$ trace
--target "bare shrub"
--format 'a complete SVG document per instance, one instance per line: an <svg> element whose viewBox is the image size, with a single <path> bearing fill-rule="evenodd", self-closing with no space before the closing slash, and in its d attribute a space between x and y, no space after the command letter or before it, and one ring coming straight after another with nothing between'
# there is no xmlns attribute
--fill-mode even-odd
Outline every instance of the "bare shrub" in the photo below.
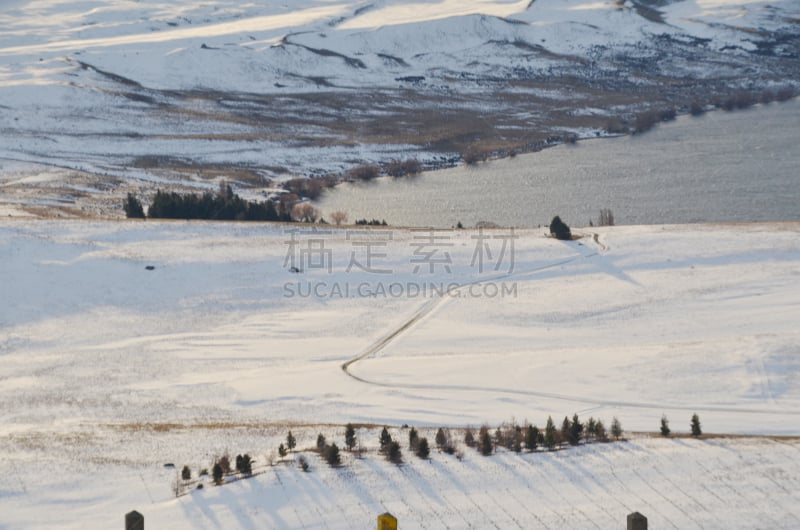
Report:
<svg viewBox="0 0 800 530"><path fill-rule="evenodd" d="M319 210L309 203L304 202L296 204L292 207L291 216L294 221L311 223L316 222L320 215Z"/></svg>
<svg viewBox="0 0 800 530"><path fill-rule="evenodd" d="M372 164L363 164L351 169L348 173L348 178L356 180L362 180L366 181L374 179L380 176L381 170L379 166Z"/></svg>
<svg viewBox="0 0 800 530"><path fill-rule="evenodd" d="M628 131L628 127L623 121L618 118L610 118L606 124L605 129L608 133L613 134L626 134Z"/></svg>
<svg viewBox="0 0 800 530"><path fill-rule="evenodd" d="M386 167L386 173L393 177L400 177L416 175L422 171L422 165L417 159L408 159L403 161L395 160L388 163Z"/></svg>
<svg viewBox="0 0 800 530"><path fill-rule="evenodd" d="M747 108L753 105L758 101L755 95L749 92L741 91L717 103L717 106L721 107L723 110L730 111L737 109L742 109Z"/></svg>
<svg viewBox="0 0 800 530"><path fill-rule="evenodd" d="M327 183L320 179L306 178L294 178L283 183L282 188L301 197L306 197L312 200L318 198L326 186Z"/></svg>
<svg viewBox="0 0 800 530"><path fill-rule="evenodd" d="M660 120L659 111L652 110L637 114L634 123L634 133L639 134L647 131L653 128Z"/></svg>
<svg viewBox="0 0 800 530"><path fill-rule="evenodd" d="M329 214L332 221L336 226L340 226L342 224L347 222L348 218L348 214L343 211L335 211Z"/></svg>
<svg viewBox="0 0 800 530"><path fill-rule="evenodd" d="M483 150L478 147L473 145L466 148L462 153L462 158L467 165L473 165L487 160L489 153Z"/></svg>
<svg viewBox="0 0 800 530"><path fill-rule="evenodd" d="M605 208L600 210L600 214L598 222L598 226L614 226L615 222L614 221L614 217L613 212L609 209Z"/></svg>

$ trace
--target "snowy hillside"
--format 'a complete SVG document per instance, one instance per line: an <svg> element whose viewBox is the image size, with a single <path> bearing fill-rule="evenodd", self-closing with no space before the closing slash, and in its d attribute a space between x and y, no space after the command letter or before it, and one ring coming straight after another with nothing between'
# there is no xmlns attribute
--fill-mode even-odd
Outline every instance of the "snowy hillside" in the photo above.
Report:
<svg viewBox="0 0 800 530"><path fill-rule="evenodd" d="M570 0L504 1L471 0L412 3L402 0L362 2L304 0L287 5L231 2L6 2L0 17L0 171L10 203L30 204L47 189L64 191L52 208L74 204L87 195L98 199L89 205L108 215L102 200L169 182L184 186L203 186L222 175L256 189L290 176L338 173L361 163L413 157L430 166L453 164L468 149L499 153L540 148L549 137L608 135L609 120L629 120L645 107L687 109L690 103L707 104L743 90L755 92L797 87L799 6L791 0L773 2L684 0L679 2ZM33 176L40 179L23 187L8 183Z"/></svg>
<svg viewBox="0 0 800 530"><path fill-rule="evenodd" d="M661 440L635 433L629 442L590 445L556 452L518 455L504 449L487 458L458 443L464 461L434 451L430 464L405 452L406 465L397 467L376 454L377 429L362 428L358 434L368 452L363 461L345 454L345 467L331 470L312 452L310 475L290 463L268 466L290 427L298 434L298 449L311 448L319 431L343 447L343 424L388 425L405 449L408 423L432 440L436 427L533 422L542 427L547 417L619 418L626 431L656 431L663 413L677 434L687 434L691 414L698 413L706 433L799 436L800 386L797 376L800 241L797 223L600 228L569 244L544 237L542 230L442 231L292 231L297 225L160 222L92 223L18 220L0 222L0 274L4 304L0 312L0 463L0 528L109 528L121 524L123 512L141 510L157 528L346 528L370 526L378 513L392 510L406 527L466 527L607 528L620 525L629 511L640 510L659 528L754 528L766 519L773 528L795 528L799 519L797 438L759 437ZM218 488L211 485L176 500L171 492L177 471L162 464L189 465L195 475L222 454L255 456L257 477Z"/></svg>

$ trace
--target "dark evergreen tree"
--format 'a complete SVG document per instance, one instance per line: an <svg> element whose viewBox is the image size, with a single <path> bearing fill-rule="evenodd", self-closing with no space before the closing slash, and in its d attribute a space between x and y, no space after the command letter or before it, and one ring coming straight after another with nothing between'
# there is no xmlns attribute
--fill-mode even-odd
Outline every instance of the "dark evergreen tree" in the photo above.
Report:
<svg viewBox="0 0 800 530"><path fill-rule="evenodd" d="M530 452L535 451L539 442L540 433L538 429L535 425L529 425L526 430L525 439L525 443L526 449Z"/></svg>
<svg viewBox="0 0 800 530"><path fill-rule="evenodd" d="M584 426L584 438L587 443L595 438L597 422L592 416L587 421Z"/></svg>
<svg viewBox="0 0 800 530"><path fill-rule="evenodd" d="M127 218L145 218L145 215L143 207L141 203L132 193L128 193L126 198L123 203L123 207Z"/></svg>
<svg viewBox="0 0 800 530"><path fill-rule="evenodd" d="M252 458L247 454L242 455L242 460L240 472L246 476L250 476L252 473Z"/></svg>
<svg viewBox="0 0 800 530"><path fill-rule="evenodd" d="M335 442L330 445L326 447L324 455L327 463L332 467L336 467L340 465L341 461L339 449Z"/></svg>
<svg viewBox="0 0 800 530"><path fill-rule="evenodd" d="M464 438L464 443L469 447L474 447L476 443L474 433L472 429L468 427L465 431Z"/></svg>
<svg viewBox="0 0 800 530"><path fill-rule="evenodd" d="M698 436L702 435L702 431L700 421L698 416L695 412L691 419L691 430L692 436Z"/></svg>
<svg viewBox="0 0 800 530"><path fill-rule="evenodd" d="M552 417L549 416L547 422L545 429L544 440L544 446L549 450L553 450L556 445L556 429Z"/></svg>
<svg viewBox="0 0 800 530"><path fill-rule="evenodd" d="M608 442L608 437L603 421L598 419L596 423L595 430L595 434L594 436L595 440L602 442Z"/></svg>
<svg viewBox="0 0 800 530"><path fill-rule="evenodd" d="M387 427L384 427L381 431L379 440L380 446L380 452L386 452L390 443L392 442L392 438L388 431Z"/></svg>
<svg viewBox="0 0 800 530"><path fill-rule="evenodd" d="M185 464L181 472L181 476L182 480L187 481L191 480L191 472L190 468L186 465Z"/></svg>
<svg viewBox="0 0 800 530"><path fill-rule="evenodd" d="M669 436L671 432L669 427L669 423L667 418L665 414L663 414L661 420L660 431L662 436Z"/></svg>
<svg viewBox="0 0 800 530"><path fill-rule="evenodd" d="M417 430L412 426L409 432L409 451L416 452L419 441L419 436Z"/></svg>
<svg viewBox="0 0 800 530"><path fill-rule="evenodd" d="M224 474L228 474L231 473L231 470L229 458L227 455L221 457L218 461L221 467Z"/></svg>
<svg viewBox="0 0 800 530"><path fill-rule="evenodd" d="M571 424L569 418L565 415L560 431L560 443L567 443L570 439L570 428Z"/></svg>
<svg viewBox="0 0 800 530"><path fill-rule="evenodd" d="M620 422L617 417L613 417L612 422L611 429L611 433L617 441L622 437L623 431Z"/></svg>
<svg viewBox="0 0 800 530"><path fill-rule="evenodd" d="M319 451L322 451L326 446L327 445L325 437L321 432L317 437L316 446Z"/></svg>
<svg viewBox="0 0 800 530"><path fill-rule="evenodd" d="M282 458L286 457L287 453L287 450L283 443L282 442L279 446L278 451L280 457Z"/></svg>
<svg viewBox="0 0 800 530"><path fill-rule="evenodd" d="M242 472L243 458L241 454L238 454L235 460L235 468L237 472Z"/></svg>
<svg viewBox="0 0 800 530"><path fill-rule="evenodd" d="M389 461L396 464L401 464L402 460L401 448L399 443L395 441L390 441L387 446L386 452L386 456Z"/></svg>
<svg viewBox="0 0 800 530"><path fill-rule="evenodd" d="M573 418L569 426L569 433L568 440L570 444L574 446L580 443L581 436L583 429L583 424L580 422L577 414L574 414Z"/></svg>
<svg viewBox="0 0 800 530"><path fill-rule="evenodd" d="M436 434L435 439L436 445L439 450L441 450L446 446L448 442L448 438L443 428L439 428Z"/></svg>
<svg viewBox="0 0 800 530"><path fill-rule="evenodd" d="M288 451L292 451L296 446L296 440L291 431L288 431L286 442L286 447Z"/></svg>
<svg viewBox="0 0 800 530"><path fill-rule="evenodd" d="M352 451L356 443L356 437L355 430L354 426L349 422L346 427L345 434L345 443L349 451Z"/></svg>
<svg viewBox="0 0 800 530"><path fill-rule="evenodd" d="M218 485L222 483L223 474L223 470L221 465L217 461L214 465L212 469L212 477L215 484Z"/></svg>
<svg viewBox="0 0 800 530"><path fill-rule="evenodd" d="M493 451L493 446L492 439L490 435L488 426L483 425L480 430L478 437L478 448L481 454L485 456L491 455Z"/></svg>
<svg viewBox="0 0 800 530"><path fill-rule="evenodd" d="M429 458L430 450L427 438L423 437L418 440L416 446L416 453L419 458L425 459Z"/></svg>

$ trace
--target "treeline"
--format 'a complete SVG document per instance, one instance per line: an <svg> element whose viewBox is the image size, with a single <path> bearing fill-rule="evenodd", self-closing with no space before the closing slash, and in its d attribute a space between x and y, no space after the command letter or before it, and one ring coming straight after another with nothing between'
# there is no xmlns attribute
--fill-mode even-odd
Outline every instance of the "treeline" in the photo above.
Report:
<svg viewBox="0 0 800 530"><path fill-rule="evenodd" d="M163 219L193 219L216 220L257 221L292 221L291 215L282 206L271 201L256 202L243 199L233 192L230 186L223 185L218 193L205 192L201 194L181 194L174 192L157 191L147 211L147 217ZM134 195L129 193L123 204L127 217L132 218L145 218L144 209L141 203Z"/></svg>

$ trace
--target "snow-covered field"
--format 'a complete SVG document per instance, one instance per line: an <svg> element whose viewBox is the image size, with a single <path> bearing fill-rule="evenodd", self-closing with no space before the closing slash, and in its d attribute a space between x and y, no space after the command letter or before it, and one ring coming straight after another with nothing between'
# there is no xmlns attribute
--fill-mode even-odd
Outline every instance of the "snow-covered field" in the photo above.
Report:
<svg viewBox="0 0 800 530"><path fill-rule="evenodd" d="M435 428L528 421L542 427L548 417L619 418L627 432L655 432L664 413L675 433L687 433L691 414L697 412L707 433L800 436L797 315L800 304L800 225L795 223L592 228L581 241L566 243L546 238L543 230L439 231L313 229L296 225L162 222L71 222L10 220L0 222L0 463L0 528L122 528L122 515L134 508L145 514L148 528L362 528L374 525L374 516L389 510L405 528L621 527L628 512L641 510L654 528L796 528L800 523L798 439L757 437L666 440L634 433L628 442L591 445L559 452L516 455L502 450L487 459L463 447L463 460L435 452L430 464L405 453L406 464L397 468L374 453L379 431L363 427L357 434L369 452L362 461L346 455L343 469L331 469L309 452L310 475L290 463L268 466L289 427L297 434L300 448L312 447L319 431L343 447L343 424L388 425L405 448L405 424L418 426L432 442ZM176 499L171 491L176 473L162 464L189 465L195 474L223 453L255 456L257 477L218 488L211 486Z"/></svg>

